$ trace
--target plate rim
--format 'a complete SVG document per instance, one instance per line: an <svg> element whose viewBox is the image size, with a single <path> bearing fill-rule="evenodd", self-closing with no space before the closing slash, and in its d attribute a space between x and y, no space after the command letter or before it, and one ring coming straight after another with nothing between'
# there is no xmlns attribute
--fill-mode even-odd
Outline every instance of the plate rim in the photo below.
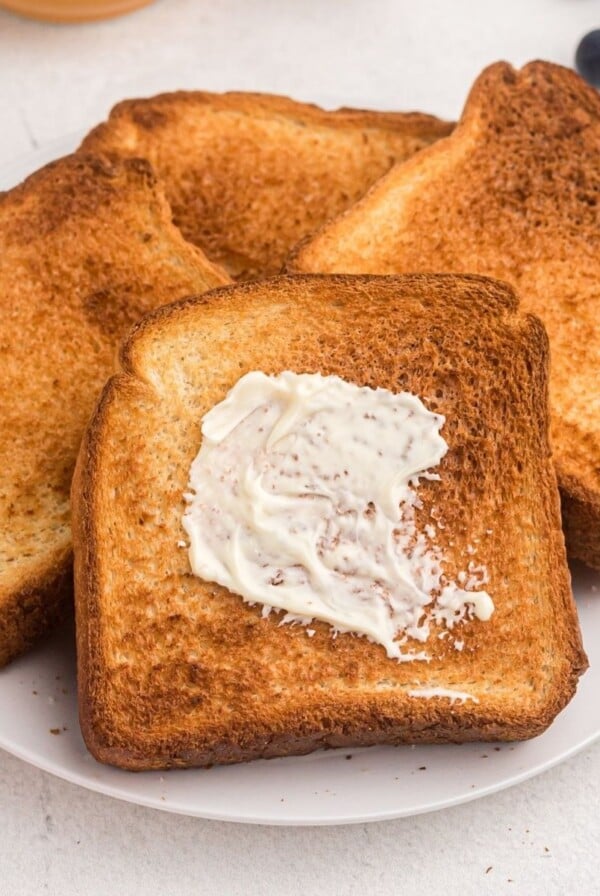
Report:
<svg viewBox="0 0 600 896"><path fill-rule="evenodd" d="M545 772L562 763L588 748L600 739L600 729L559 755L492 784L446 799L434 800L416 807L380 812L374 812L343 817L338 814L289 818L260 816L255 814L224 814L208 810L192 810L177 804L167 803L162 804L160 799L127 793L112 785L105 784L100 780L97 784L93 778L70 772L68 768L58 768L52 763L31 755L27 756L28 751L11 744L0 734L0 748L21 761L70 784L124 802L172 814L236 824L245 824L282 827L309 827L342 826L378 822L410 817L439 811L472 802L518 785ZM165 773L175 772L204 771L200 769L182 770L172 769ZM145 773L136 771L136 777Z"/></svg>

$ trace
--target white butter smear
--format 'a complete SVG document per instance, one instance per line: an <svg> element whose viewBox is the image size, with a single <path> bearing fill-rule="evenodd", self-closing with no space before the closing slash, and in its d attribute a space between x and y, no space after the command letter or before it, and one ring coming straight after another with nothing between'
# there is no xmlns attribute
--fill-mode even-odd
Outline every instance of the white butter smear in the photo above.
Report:
<svg viewBox="0 0 600 896"><path fill-rule="evenodd" d="M388 656L401 660L429 659L424 651L402 650L408 639L426 642L432 620L449 628L473 616L487 621L495 609L491 597L471 580L464 588L446 579L442 553L433 541L434 530L417 531L414 510L420 506L417 490L419 478L440 479L432 471L449 449L440 432L446 418L430 412L416 395L358 386L336 377L285 372L273 377L257 371L243 375L226 397L202 418L202 447L191 467L183 526L190 539L189 557L193 573L205 580L218 583L251 603L261 603L265 614L274 609L286 611L282 621L307 623L316 619L330 624L338 632L355 632L385 646Z"/></svg>

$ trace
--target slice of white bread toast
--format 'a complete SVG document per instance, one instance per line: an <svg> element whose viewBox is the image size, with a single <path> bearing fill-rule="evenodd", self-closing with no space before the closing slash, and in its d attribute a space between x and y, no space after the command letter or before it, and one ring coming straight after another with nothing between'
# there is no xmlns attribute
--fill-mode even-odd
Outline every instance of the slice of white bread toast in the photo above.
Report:
<svg viewBox="0 0 600 896"><path fill-rule="evenodd" d="M398 273L413 271L471 271L504 279L517 286L523 308L539 315L547 328L551 347L551 439L563 500L563 518L569 554L600 569L600 95L573 72L550 63L533 62L517 72L504 62L495 64L482 73L472 89L459 125L450 137L389 173L353 208L296 251L290 270L331 272Z"/></svg>
<svg viewBox="0 0 600 896"><path fill-rule="evenodd" d="M178 226L186 238L202 248L210 258L224 266L233 277L246 278L278 273L293 244L356 201L394 162L401 161L451 131L452 125L421 113L388 113L346 109L330 112L280 96L246 93L179 92L122 102L113 109L108 120L93 130L84 141L83 150L147 158L163 181Z"/></svg>
<svg viewBox="0 0 600 896"><path fill-rule="evenodd" d="M80 718L86 744L97 759L130 769L202 765L308 752L321 746L529 738L542 732L574 693L578 676L586 667L566 563L556 479L548 448L547 337L538 319L519 313L515 295L507 285L475 276L417 275L404 277L280 277L226 289L160 309L135 327L121 351L122 372L108 382L83 440L72 488ZM461 625L462 652L432 632L426 644L431 662L390 660L382 646L351 634L333 635L328 624L313 622L314 638L301 626L282 625L278 613L266 617L227 589L192 576L181 521L190 465L199 448L201 419L245 373L258 369L272 375L285 370L336 375L356 384L412 392L447 419L442 433L450 448L438 467L441 481L420 484L419 527L435 518L449 576L469 561L486 564L495 611L489 621L472 620ZM429 688L455 689L472 695L462 703L422 692Z"/></svg>
<svg viewBox="0 0 600 896"><path fill-rule="evenodd" d="M145 313L163 303L228 282L227 276L184 240L171 222L169 206L146 161L132 161L111 165L90 157L68 157L41 169L12 191L0 195L0 538L0 666L27 648L56 618L71 587L71 540L69 524L69 495L71 476L84 427L104 382L114 368L117 344L129 327Z"/></svg>

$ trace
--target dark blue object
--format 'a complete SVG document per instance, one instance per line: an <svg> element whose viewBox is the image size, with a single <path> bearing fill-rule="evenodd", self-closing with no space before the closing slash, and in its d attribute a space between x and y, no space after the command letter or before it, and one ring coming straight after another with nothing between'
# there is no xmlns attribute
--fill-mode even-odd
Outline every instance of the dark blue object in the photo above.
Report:
<svg viewBox="0 0 600 896"><path fill-rule="evenodd" d="M576 68L580 75L593 86L600 87L600 29L595 29L583 37L578 46L576 53L575 60Z"/></svg>

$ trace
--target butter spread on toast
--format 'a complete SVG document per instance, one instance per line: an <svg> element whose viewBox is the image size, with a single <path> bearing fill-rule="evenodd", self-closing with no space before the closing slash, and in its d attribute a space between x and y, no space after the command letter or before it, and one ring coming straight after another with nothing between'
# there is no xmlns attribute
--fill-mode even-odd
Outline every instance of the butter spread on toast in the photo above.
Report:
<svg viewBox="0 0 600 896"><path fill-rule="evenodd" d="M458 575L463 588L446 578L442 553L435 543L435 526L417 532L414 509L419 507L418 479L440 479L433 471L449 449L440 432L446 419L428 410L416 395L355 385L335 376L284 372L274 377L255 370L242 377L224 399L203 416L201 450L191 466L183 525L190 539L190 562L193 572L204 580L217 582L251 603L263 603L265 616L273 609L286 611L282 621L308 623L315 618L328 623L337 631L358 633L385 647L388 656L401 660L429 659L427 652L400 649L410 639L426 642L432 622L448 629L467 618L489 619L495 609L490 595L479 588L488 578L483 566L475 576Z"/></svg>

